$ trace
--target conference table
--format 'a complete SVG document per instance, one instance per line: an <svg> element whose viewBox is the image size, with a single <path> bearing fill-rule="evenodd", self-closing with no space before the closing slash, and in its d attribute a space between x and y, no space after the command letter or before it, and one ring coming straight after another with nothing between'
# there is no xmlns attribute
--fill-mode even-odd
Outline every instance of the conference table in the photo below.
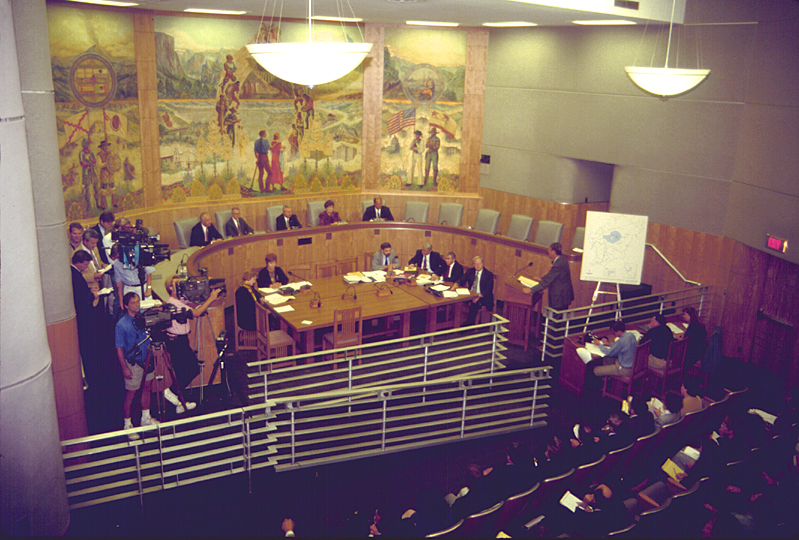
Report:
<svg viewBox="0 0 799 540"><path fill-rule="evenodd" d="M387 319L383 333L398 333L402 338L410 335L412 314L426 318L425 331L429 333L450 325L459 326L464 304L477 295L471 293L453 298L438 297L427 292L424 287L415 284L414 279L402 284L395 283L393 278L381 283L364 283L350 284L345 282L341 275L311 280L312 288L291 294L295 297L281 304L267 306L280 320L282 325L292 336L302 351L307 353L315 350L314 335L316 329L332 328L335 311L361 306L363 321ZM453 323L437 323L437 308L451 305L455 307ZM290 305L294 310L280 312L279 307ZM391 326L394 316L399 316L399 326ZM317 307L317 302L321 302L321 306Z"/></svg>

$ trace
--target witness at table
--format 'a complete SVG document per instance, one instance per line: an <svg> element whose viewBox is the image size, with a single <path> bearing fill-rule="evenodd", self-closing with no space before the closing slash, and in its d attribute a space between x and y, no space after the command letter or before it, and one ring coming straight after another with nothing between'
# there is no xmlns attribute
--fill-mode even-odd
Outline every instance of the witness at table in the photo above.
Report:
<svg viewBox="0 0 799 540"><path fill-rule="evenodd" d="M416 251L414 257L410 260L408 264L420 268L421 271L425 273L430 273L437 276L442 274L445 264L439 253L432 250L432 244L428 242L424 244L422 248Z"/></svg>
<svg viewBox="0 0 799 540"><path fill-rule="evenodd" d="M469 289L471 293L475 293L477 296L472 298L467 316L463 326L470 326L475 324L476 317L481 307L485 307L489 312L493 312L494 302L493 292L494 284L494 275L488 270L484 268L483 259L480 255L473 257L473 268L468 269L464 274L451 288L453 290L457 287L465 287Z"/></svg>
<svg viewBox="0 0 799 540"><path fill-rule="evenodd" d="M462 277L464 272L463 267L456 259L456 254L450 250L444 257L444 261L445 265L440 276L445 283L453 283L458 281Z"/></svg>
<svg viewBox="0 0 799 540"><path fill-rule="evenodd" d="M650 329L645 333L641 339L641 343L651 340L652 342L648 361L649 367L659 370L663 370L666 366L666 360L671 342L675 339L671 330L667 325L667 320L663 314L655 314L648 323Z"/></svg>
<svg viewBox="0 0 799 540"><path fill-rule="evenodd" d="M256 302L264 303L263 296L256 286L256 276L253 272L247 271L242 275L242 285L236 290L235 297L236 305L235 307L238 327L245 330L254 331L257 329L256 316Z"/></svg>
<svg viewBox="0 0 799 540"><path fill-rule="evenodd" d="M257 279L257 284L259 288L277 288L290 282L287 276L281 268L277 266L277 255L270 253L265 256L266 267L259 272Z"/></svg>
<svg viewBox="0 0 799 540"><path fill-rule="evenodd" d="M324 205L324 210L319 216L319 225L321 226L330 225L342 221L337 211L334 210L334 205L335 203L331 200L327 200Z"/></svg>
<svg viewBox="0 0 799 540"><path fill-rule="evenodd" d="M692 366L704 357L707 345L706 342L706 329L699 319L698 313L694 307L688 306L683 309L682 313L683 321L688 325L686 330L680 337L689 341L686 350L684 368L686 369Z"/></svg>
<svg viewBox="0 0 799 540"><path fill-rule="evenodd" d="M599 347L601 351L606 355L603 361L605 365L598 366L593 369L593 373L599 377L614 375L628 376L631 373L635 357L635 351L637 344L635 336L632 332L627 332L625 323L620 320L614 322L611 326L611 330L616 339L612 346L608 346L609 343L606 337L601 340L593 340L593 344Z"/></svg>
<svg viewBox="0 0 799 540"><path fill-rule="evenodd" d="M399 266L399 259L398 257L392 248L390 242L385 242L380 245L380 250L374 253L371 268L372 271L381 270L388 272L395 269Z"/></svg>

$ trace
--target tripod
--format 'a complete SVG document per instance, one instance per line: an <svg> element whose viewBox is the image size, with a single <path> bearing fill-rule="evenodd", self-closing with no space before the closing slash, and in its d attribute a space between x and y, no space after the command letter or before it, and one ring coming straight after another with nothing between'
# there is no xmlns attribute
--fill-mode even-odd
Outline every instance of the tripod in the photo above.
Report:
<svg viewBox="0 0 799 540"><path fill-rule="evenodd" d="M155 377L151 390L159 393L158 399L159 409L163 412L165 409L163 390L170 388L178 380L171 361L171 357L167 351L164 342L158 341L152 341L149 347L147 357L144 366L144 373L146 374L151 360L156 362L156 368ZM179 382L176 386L176 393L182 406L186 409L186 403ZM167 371L159 373L159 366Z"/></svg>
<svg viewBox="0 0 799 540"><path fill-rule="evenodd" d="M226 330L223 330L216 339L218 354L217 358L214 363L212 372L209 381L213 381L218 371L220 374L220 381L222 385L222 396L223 407L227 408L231 396L231 392L225 362L229 342L227 338Z"/></svg>

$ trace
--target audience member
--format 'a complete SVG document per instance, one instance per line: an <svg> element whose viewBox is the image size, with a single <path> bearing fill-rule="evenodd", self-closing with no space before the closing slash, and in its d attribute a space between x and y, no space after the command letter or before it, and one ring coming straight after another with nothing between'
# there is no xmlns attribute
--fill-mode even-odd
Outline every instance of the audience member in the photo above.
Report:
<svg viewBox="0 0 799 540"><path fill-rule="evenodd" d="M660 427L663 427L676 422L681 418L680 411L682 407L682 397L674 391L669 391L664 398L663 408L654 407L651 411L655 419L655 424Z"/></svg>
<svg viewBox="0 0 799 540"><path fill-rule="evenodd" d="M471 293L476 294L471 300L467 317L463 325L465 327L475 324L477 314L481 307L485 307L489 312L493 312L494 304L493 287L494 289L494 275L488 270L484 268L483 259L480 255L473 257L473 268L468 269L460 279L450 287L453 290L458 287L467 287Z"/></svg>
<svg viewBox="0 0 799 540"><path fill-rule="evenodd" d="M574 515L573 527L571 527L572 533L582 537L604 537L610 532L622 529L630 522L630 517L621 496L615 494L613 490L606 484L599 484L586 494L578 505L578 508Z"/></svg>
<svg viewBox="0 0 799 540"><path fill-rule="evenodd" d="M685 378L681 386L680 391L682 398L682 406L680 411L680 415L683 416L688 413L700 410L704 407L703 401L701 395L701 390L698 382L694 379Z"/></svg>
<svg viewBox="0 0 799 540"><path fill-rule="evenodd" d="M451 251L445 255L444 260L445 265L442 270L442 274L440 276L445 283L455 283L463 276L464 272L463 266L456 260L456 254Z"/></svg>
<svg viewBox="0 0 799 540"><path fill-rule="evenodd" d="M411 258L408 264L419 268L424 273L430 273L437 277L438 276L443 275L446 264L439 253L432 250L432 244L428 242L424 244L422 248L417 250L413 258Z"/></svg>
<svg viewBox="0 0 799 540"><path fill-rule="evenodd" d="M548 303L549 307L555 310L560 311L566 310L574 299L574 294L571 280L570 267L568 261L562 257L562 248L561 244L556 242L549 246L548 256L552 261L552 267L547 274L543 276L537 285L529 289L530 295L548 288L549 292Z"/></svg>
<svg viewBox="0 0 799 540"><path fill-rule="evenodd" d="M389 208L389 207L383 205L382 198L378 196L373 199L373 205L369 206L363 214L362 221L378 220L389 221L394 221L394 218Z"/></svg>
<svg viewBox="0 0 799 540"><path fill-rule="evenodd" d="M381 270L388 272L397 268L400 263L398 257L392 248L390 242L385 242L380 245L380 250L374 253L371 268L372 271Z"/></svg>
<svg viewBox="0 0 799 540"><path fill-rule="evenodd" d="M99 239L99 234L93 229L88 229L84 231L81 245L76 249L86 251L93 258L83 273L84 278L89 283L96 282L99 288L103 283L103 270L109 265L102 263L97 246Z"/></svg>
<svg viewBox="0 0 799 540"><path fill-rule="evenodd" d="M649 329L643 336L640 341L642 343L651 340L651 344L650 353L648 361L649 366L654 369L663 370L666 366L666 359L668 355L670 345L674 338L672 331L667 325L666 317L662 314L656 314L648 321Z"/></svg>
<svg viewBox="0 0 799 540"><path fill-rule="evenodd" d="M285 518L281 524L281 528L283 531L285 537L295 537L295 531L294 533L295 525L295 521L289 518Z"/></svg>
<svg viewBox="0 0 799 540"><path fill-rule="evenodd" d="M448 494L447 499L451 504L454 520L456 521L490 507L493 496L491 488L482 468L476 464L472 463L467 466L465 477L464 487L456 494Z"/></svg>
<svg viewBox="0 0 799 540"><path fill-rule="evenodd" d="M613 323L610 328L616 339L615 343L609 347L607 338L603 338L601 341L594 339L593 344L599 347L604 354L603 365L592 368L595 376L602 377L616 375L626 376L631 373L635 357L635 350L637 346L637 342L635 336L632 332L626 332L626 325L621 319Z"/></svg>
<svg viewBox="0 0 799 540"><path fill-rule="evenodd" d="M266 266L262 269L260 271L257 278L257 284L259 288L278 288L289 283L289 278L280 267L277 266L277 256L272 253L268 253L265 258Z"/></svg>
<svg viewBox="0 0 799 540"><path fill-rule="evenodd" d="M241 216L240 209L234 206L231 210L231 218L225 223L225 234L229 237L234 237L247 235L255 233L254 231Z"/></svg>
<svg viewBox="0 0 799 540"><path fill-rule="evenodd" d="M104 240L105 236L112 232L115 221L114 213L107 211L100 213L98 224L94 225L91 229L97 232L101 240ZM101 250L99 251L101 259L104 264L110 264L110 260L108 258L108 252Z"/></svg>
<svg viewBox="0 0 799 540"><path fill-rule="evenodd" d="M69 224L69 244L71 253L80 247L84 230L83 226L79 222L74 222Z"/></svg>
<svg viewBox="0 0 799 540"><path fill-rule="evenodd" d="M331 225L342 221L337 211L334 210L336 204L331 200L327 200L324 204L324 211L319 214L319 225L322 226Z"/></svg>
<svg viewBox="0 0 799 540"><path fill-rule="evenodd" d="M303 228L295 214L294 216L292 207L288 205L284 205L282 215L276 218L276 231L295 229Z"/></svg>
<svg viewBox="0 0 799 540"><path fill-rule="evenodd" d="M684 322L688 325L686 331L679 337L688 340L686 351L684 367L687 369L703 358L707 347L706 338L707 333L705 327L700 321L696 309L691 306L683 308L682 314Z"/></svg>
<svg viewBox="0 0 799 540"><path fill-rule="evenodd" d="M203 212L200 216L200 221L192 228L190 238L190 246L197 246L201 247L206 246L217 240L223 240L221 235L213 224L211 214L207 212Z"/></svg>

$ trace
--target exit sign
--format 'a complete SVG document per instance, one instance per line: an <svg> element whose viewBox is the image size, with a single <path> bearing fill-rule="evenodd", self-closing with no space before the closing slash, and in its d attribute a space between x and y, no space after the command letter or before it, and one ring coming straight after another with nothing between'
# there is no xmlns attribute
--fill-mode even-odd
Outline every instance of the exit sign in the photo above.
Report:
<svg viewBox="0 0 799 540"><path fill-rule="evenodd" d="M766 248L783 253L787 251L788 244L788 240L778 238L767 234Z"/></svg>

